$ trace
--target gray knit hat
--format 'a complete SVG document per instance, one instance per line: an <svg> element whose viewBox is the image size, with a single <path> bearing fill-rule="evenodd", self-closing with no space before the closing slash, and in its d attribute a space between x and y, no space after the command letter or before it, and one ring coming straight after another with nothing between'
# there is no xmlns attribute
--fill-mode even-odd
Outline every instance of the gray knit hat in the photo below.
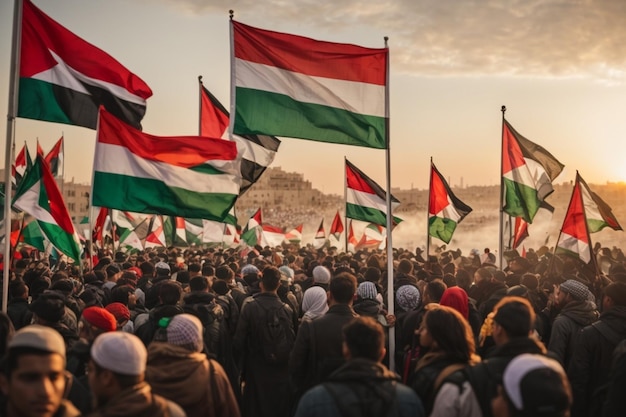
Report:
<svg viewBox="0 0 626 417"><path fill-rule="evenodd" d="M585 284L573 279L569 279L560 285L559 290L567 293L571 295L574 299L579 301L583 301L587 300L589 296L589 292L588 288Z"/></svg>

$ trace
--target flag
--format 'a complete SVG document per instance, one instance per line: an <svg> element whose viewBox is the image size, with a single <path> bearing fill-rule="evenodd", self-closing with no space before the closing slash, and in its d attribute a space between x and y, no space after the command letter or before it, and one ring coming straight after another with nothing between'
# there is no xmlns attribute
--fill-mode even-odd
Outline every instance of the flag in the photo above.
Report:
<svg viewBox="0 0 626 417"><path fill-rule="evenodd" d="M576 181L568 208L558 240L556 250L556 254L563 254L577 258L587 264L592 260L592 252L583 203L581 187L581 183Z"/></svg>
<svg viewBox="0 0 626 417"><path fill-rule="evenodd" d="M99 243L101 248L104 247L103 243L106 221L109 214L109 210L104 207L100 207L98 213L94 226L91 239L94 244Z"/></svg>
<svg viewBox="0 0 626 417"><path fill-rule="evenodd" d="M29 245L37 249L42 252L44 252L46 248L45 242L45 238L42 233L37 221L32 221L23 227L22 232L22 239L24 243Z"/></svg>
<svg viewBox="0 0 626 417"><path fill-rule="evenodd" d="M528 224L525 220L520 217L516 217L515 219L514 232L512 237L513 239L511 246L512 249L517 249L524 239L525 239L529 236L528 229Z"/></svg>
<svg viewBox="0 0 626 417"><path fill-rule="evenodd" d="M203 227L202 234L202 243L222 243L224 239L225 225L224 223L215 221L203 220L202 223Z"/></svg>
<svg viewBox="0 0 626 417"><path fill-rule="evenodd" d="M191 246L192 245L199 246L202 244L203 234L203 221L200 219L184 219L185 234L187 243Z"/></svg>
<svg viewBox="0 0 626 417"><path fill-rule="evenodd" d="M25 173L32 165L32 161L26 143L25 144L17 155L13 167L12 171L13 183L19 185Z"/></svg>
<svg viewBox="0 0 626 417"><path fill-rule="evenodd" d="M329 236L332 235L336 240L340 240L339 239L344 230L344 227L341 218L339 214L339 211L337 211L336 215L333 220L329 234Z"/></svg>
<svg viewBox="0 0 626 417"><path fill-rule="evenodd" d="M146 111L146 99L151 96L152 92L146 83L105 52L83 40L53 20L32 4L30 0L24 0L22 25L18 117L82 126L95 130L98 118L98 109L101 105L118 118L137 128L141 128L140 123Z"/></svg>
<svg viewBox="0 0 626 417"><path fill-rule="evenodd" d="M552 182L561 172L564 166L544 148L530 141L514 130L508 122L504 119L503 124L502 165L502 178L504 190L504 203L503 211L513 217L522 217L526 222L531 223L536 213L541 206L544 199L553 192Z"/></svg>
<svg viewBox="0 0 626 417"><path fill-rule="evenodd" d="M386 192L377 184L347 160L346 161L346 178L347 182L346 201L346 217L352 219L364 221L386 226L386 214L387 210L386 203ZM391 200L392 211L401 203L392 195ZM402 219L393 216L393 224L401 223Z"/></svg>
<svg viewBox="0 0 626 417"><path fill-rule="evenodd" d="M431 161L431 168L429 198L429 235L437 238L447 243L449 243L457 226L472 209L456 197L443 177L434 164Z"/></svg>
<svg viewBox="0 0 626 417"><path fill-rule="evenodd" d="M242 181L240 195L244 194L251 185L257 181L266 169L272 162L280 145L280 140L273 136L259 135L232 135L233 140L237 143L238 152L241 156L241 171ZM201 106L200 121L200 136L229 139L228 129L229 125L229 113L215 97L200 83Z"/></svg>
<svg viewBox="0 0 626 417"><path fill-rule="evenodd" d="M577 172L576 182L580 183L583 202L589 233L595 233L601 231L603 228L608 227L614 230L623 230L613 213L611 207L599 197L596 193L592 192L587 184Z"/></svg>
<svg viewBox="0 0 626 417"><path fill-rule="evenodd" d="M62 174L63 160L63 136L62 136L44 158L50 167L53 176L58 177Z"/></svg>
<svg viewBox="0 0 626 417"><path fill-rule="evenodd" d="M125 248L130 249L143 250L142 238L146 237L148 233L148 229L149 225L147 221L147 217L140 217L135 214L124 211L116 210L111 210L112 224L115 228L115 234L117 238L118 248Z"/></svg>
<svg viewBox="0 0 626 417"><path fill-rule="evenodd" d="M300 224L293 229L287 233L285 235L285 240L289 242L289 243L298 244L301 242L302 238L303 224Z"/></svg>
<svg viewBox="0 0 626 417"><path fill-rule="evenodd" d="M189 246L187 242L185 224L185 219L181 217L175 216L166 216L163 220L163 228L166 240L166 244L169 248L169 246L180 247L184 247Z"/></svg>
<svg viewBox="0 0 626 417"><path fill-rule="evenodd" d="M72 220L59 189L43 157L38 155L33 166L27 173L17 190L12 204L17 208L32 215L37 221L45 237L62 253L80 263L81 247Z"/></svg>
<svg viewBox="0 0 626 417"><path fill-rule="evenodd" d="M384 228L380 225L375 224L371 223L366 227L362 236L358 243L356 245L356 249L360 250L367 249L379 249L384 241L386 237L384 234Z"/></svg>
<svg viewBox="0 0 626 417"><path fill-rule="evenodd" d="M165 247L167 243L164 231L163 221L160 215L156 215L152 217L149 228L149 232L147 236L144 244L144 248L161 247Z"/></svg>
<svg viewBox="0 0 626 417"><path fill-rule="evenodd" d="M354 233L353 226L353 222L351 219L350 222L348 232L348 244L349 248L350 246L352 247L352 251L355 251L359 241L356 237Z"/></svg>
<svg viewBox="0 0 626 417"><path fill-rule="evenodd" d="M326 241L325 230L323 224L324 221L323 218L314 237L313 243L313 247L316 249L320 249L321 248L325 245Z"/></svg>
<svg viewBox="0 0 626 417"><path fill-rule="evenodd" d="M249 246L254 246L260 241L259 230L262 223L262 212L260 207L253 215L249 220L246 226L241 235L241 239Z"/></svg>
<svg viewBox="0 0 626 417"><path fill-rule="evenodd" d="M264 224L262 227L262 246L268 246L272 248L280 246L285 239L284 231L280 227Z"/></svg>
<svg viewBox="0 0 626 417"><path fill-rule="evenodd" d="M133 212L159 214L221 221L227 217L238 196L240 180L236 146L232 142L202 137L158 137L146 134L120 121L102 108L95 152L92 204Z"/></svg>
<svg viewBox="0 0 626 417"><path fill-rule="evenodd" d="M372 49L354 45L319 41L299 36L254 28L231 20L234 37L232 59L235 111L233 134L262 134L283 136L382 149L386 148L386 125L387 119L386 96L388 48Z"/></svg>

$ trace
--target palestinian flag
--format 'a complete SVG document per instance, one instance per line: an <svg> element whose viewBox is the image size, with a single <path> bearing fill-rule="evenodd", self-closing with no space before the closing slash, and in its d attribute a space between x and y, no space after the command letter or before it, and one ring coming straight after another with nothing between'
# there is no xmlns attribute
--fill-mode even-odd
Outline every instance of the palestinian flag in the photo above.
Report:
<svg viewBox="0 0 626 417"><path fill-rule="evenodd" d="M21 239L24 243L29 245L33 247L42 252L46 251L46 240L42 233L37 221L32 221L23 227L21 234Z"/></svg>
<svg viewBox="0 0 626 417"><path fill-rule="evenodd" d="M384 233L384 229L382 226L375 224L369 224L364 230L362 237L356 245L356 249L360 250L367 249L381 249L381 246L386 237Z"/></svg>
<svg viewBox="0 0 626 417"><path fill-rule="evenodd" d="M185 219L181 217L175 216L167 216L163 219L163 223L164 233L166 238L166 242L167 246L181 247L185 247L189 246L187 242L185 224Z"/></svg>
<svg viewBox="0 0 626 417"><path fill-rule="evenodd" d="M275 226L264 224L262 227L262 246L268 246L272 248L280 246L285 239L285 234L282 228Z"/></svg>
<svg viewBox="0 0 626 417"><path fill-rule="evenodd" d="M294 244L298 244L301 242L302 238L303 224L300 224L289 232L285 234L285 240L289 242Z"/></svg>
<svg viewBox="0 0 626 417"><path fill-rule="evenodd" d="M347 182L346 199L346 217L349 218L386 226L386 214L387 210L386 203L386 192L375 182L368 177L346 159L346 178ZM392 194L391 201L392 211L399 206L400 202ZM403 220L397 217L393 217L394 226Z"/></svg>
<svg viewBox="0 0 626 417"><path fill-rule="evenodd" d="M117 238L117 244L118 248L126 248L130 250L134 249L139 250L143 250L143 244L142 240L147 236L149 224L147 221L148 217L141 217L136 214L118 210L111 210L112 224L115 229L115 234Z"/></svg>
<svg viewBox="0 0 626 417"><path fill-rule="evenodd" d="M249 220L246 226L241 235L241 239L249 246L254 246L261 241L260 237L262 221L262 212L260 207L253 215Z"/></svg>
<svg viewBox="0 0 626 417"><path fill-rule="evenodd" d="M106 223L109 216L109 211L107 208L99 207L98 214L94 226L91 239L94 244L99 243L99 247L102 248L104 247L103 243L104 239Z"/></svg>
<svg viewBox="0 0 626 417"><path fill-rule="evenodd" d="M280 145L280 140L273 136L259 135L231 135L237 146L238 152L241 156L241 171L242 181L240 195L244 194L260 177L273 160ZM228 131L230 117L228 112L214 95L210 93L200 82L200 135L216 138L230 139Z"/></svg>
<svg viewBox="0 0 626 417"><path fill-rule="evenodd" d="M323 42L299 36L255 28L231 20L233 34L231 62L234 77L231 81L235 99L235 116L233 132L237 134L266 134L382 149L386 148L386 132L387 112L385 102L387 83L388 48L371 49L349 44Z"/></svg>
<svg viewBox="0 0 626 417"><path fill-rule="evenodd" d="M133 212L158 214L223 221L227 217L239 194L240 174L236 145L232 142L202 137L158 137L146 134L120 121L105 110L101 109L95 154L92 204Z"/></svg>
<svg viewBox="0 0 626 417"><path fill-rule="evenodd" d="M325 231L323 223L324 222L323 218L314 237L313 243L313 247L316 249L320 249L321 248L325 245L326 241Z"/></svg>
<svg viewBox="0 0 626 417"><path fill-rule="evenodd" d="M355 251L359 241L356 237L354 233L353 226L353 222L351 219L350 222L348 232L348 247L352 246L352 251Z"/></svg>
<svg viewBox="0 0 626 417"><path fill-rule="evenodd" d="M340 216L338 210L333 220L329 234L329 236L333 236L336 240L340 240L339 239L344 230L344 227Z"/></svg>
<svg viewBox="0 0 626 417"><path fill-rule="evenodd" d="M522 217L526 222L531 223L535 215L546 197L553 192L552 183L561 172L564 166L544 148L530 141L514 130L508 122L504 119L503 124L502 165L502 177L504 192L503 211L513 217Z"/></svg>
<svg viewBox="0 0 626 417"><path fill-rule="evenodd" d="M437 238L447 243L449 243L457 226L472 209L456 197L443 177L434 164L431 161L430 189L429 196L429 235Z"/></svg>
<svg viewBox="0 0 626 417"><path fill-rule="evenodd" d="M511 248L517 249L524 239L525 239L529 236L528 229L528 223L520 217L515 217L514 232L512 237L512 241Z"/></svg>
<svg viewBox="0 0 626 417"><path fill-rule="evenodd" d="M23 14L22 21L18 117L82 126L96 130L99 106L104 106L109 112L130 125L140 129L140 123L146 111L146 99L153 95L148 85L108 54L80 38L53 20L32 4L30 0L23 0Z"/></svg>
<svg viewBox="0 0 626 417"><path fill-rule="evenodd" d="M50 167L53 176L58 177L62 174L64 147L63 146L63 137L61 137L56 143L50 151L45 157L46 161Z"/></svg>
<svg viewBox="0 0 626 417"><path fill-rule="evenodd" d="M28 172L17 189L13 201L13 206L31 215L36 219L43 234L60 252L80 263L81 249L79 239L60 191L43 157L38 155L33 166Z"/></svg>
<svg viewBox="0 0 626 417"><path fill-rule="evenodd" d="M577 258L587 264L592 260L592 247L590 241L589 232L585 215L585 209L582 196L581 183L576 181L568 208L558 240L556 250L556 254L563 254Z"/></svg>
<svg viewBox="0 0 626 417"><path fill-rule="evenodd" d="M160 215L156 215L152 217L149 228L149 233L146 238L144 245L144 248L161 247L165 247L167 243L164 230L163 221Z"/></svg>
<svg viewBox="0 0 626 417"><path fill-rule="evenodd" d="M26 143L25 144L17 155L13 166L12 173L13 183L17 185L20 183L27 170L32 166L32 161Z"/></svg>
<svg viewBox="0 0 626 417"><path fill-rule="evenodd" d="M611 207L599 197L596 193L592 192L587 184L577 172L576 182L580 183L581 192L589 233L595 233L601 231L603 228L608 227L614 230L623 230L613 213Z"/></svg>

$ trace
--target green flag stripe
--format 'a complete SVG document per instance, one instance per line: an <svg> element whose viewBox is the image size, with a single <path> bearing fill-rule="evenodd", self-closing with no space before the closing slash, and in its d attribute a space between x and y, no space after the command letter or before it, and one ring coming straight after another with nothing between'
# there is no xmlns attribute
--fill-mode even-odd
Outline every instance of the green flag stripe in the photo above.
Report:
<svg viewBox="0 0 626 417"><path fill-rule="evenodd" d="M359 220L376 224L386 227L386 214L382 211L363 206L356 205L348 203L346 205L346 217L352 219ZM394 223L399 223L403 220L394 216Z"/></svg>
<svg viewBox="0 0 626 417"><path fill-rule="evenodd" d="M450 219L441 218L441 217L434 216L429 218L429 235L437 238L445 242L445 243L449 243L457 226L456 222Z"/></svg>
<svg viewBox="0 0 626 417"><path fill-rule="evenodd" d="M511 180L506 178L503 178L505 189L505 204L503 210L512 217L522 217L526 222L531 223L541 204L540 200L538 199L537 190L531 187Z"/></svg>

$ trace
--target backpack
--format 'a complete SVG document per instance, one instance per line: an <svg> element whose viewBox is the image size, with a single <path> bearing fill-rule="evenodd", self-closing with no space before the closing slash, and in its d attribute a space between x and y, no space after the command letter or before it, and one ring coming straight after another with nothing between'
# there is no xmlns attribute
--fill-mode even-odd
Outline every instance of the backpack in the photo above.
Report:
<svg viewBox="0 0 626 417"><path fill-rule="evenodd" d="M203 326L203 337L205 345L209 353L218 357L219 353L220 339L222 335L222 328L225 326L224 321L224 314L221 306L214 301L209 304L182 304L183 312L196 316L201 322Z"/></svg>
<svg viewBox="0 0 626 417"><path fill-rule="evenodd" d="M626 340L618 333L602 321L596 321L590 325L604 337L607 341L615 346L612 356L612 369L614 369L616 363L620 356L626 354ZM593 393L589 406L590 415L603 415L608 393L613 382L610 375L607 382L595 389Z"/></svg>
<svg viewBox="0 0 626 417"><path fill-rule="evenodd" d="M258 330L260 347L263 357L268 364L275 365L286 365L295 342L295 333L293 329L293 324L290 311L286 303L281 303L280 307L265 308L262 304L257 301L258 305L265 313L260 326Z"/></svg>

